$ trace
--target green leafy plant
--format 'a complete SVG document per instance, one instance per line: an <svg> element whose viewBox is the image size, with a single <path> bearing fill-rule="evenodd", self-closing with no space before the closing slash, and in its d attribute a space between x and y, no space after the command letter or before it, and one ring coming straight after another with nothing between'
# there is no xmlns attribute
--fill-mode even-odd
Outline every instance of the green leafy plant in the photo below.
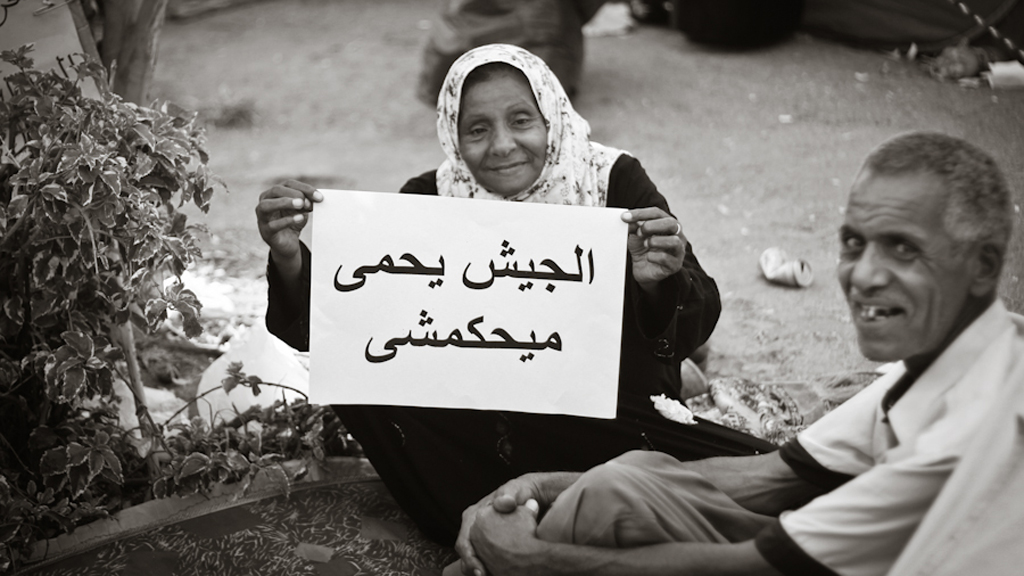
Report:
<svg viewBox="0 0 1024 576"><path fill-rule="evenodd" d="M252 408L212 427L198 417L166 426L153 423L144 402L134 330L150 331L164 323L173 309L189 338L201 333L200 301L181 281L181 275L199 256L197 228L179 209L188 202L207 212L216 182L207 170L204 134L194 115L167 103L149 109L125 102L107 90L102 67L88 60L74 67L76 78L33 70L28 47L0 53L0 57L20 70L4 80L12 95L0 101L0 573L24 563L34 542L63 533L148 498L209 492L215 485L236 484L240 495L260 479L288 490L292 480L304 476L308 465L331 454L358 455L358 445L348 443L343 426L331 410L302 400ZM224 392L243 385L257 395L269 387L286 388L246 374L234 363L222 385ZM126 429L115 388L126 382L133 394L139 426ZM102 98L83 96L81 82L95 81Z"/></svg>
<svg viewBox="0 0 1024 576"><path fill-rule="evenodd" d="M307 399L290 402L280 399L263 408L254 406L226 421L209 418L219 423L211 427L203 418L193 417L189 422L169 424L166 441L171 458L154 483L153 491L157 497L207 492L216 484L239 484L240 488L236 495L243 495L251 484L262 480L278 485L287 492L293 479L302 477L311 463L325 461L327 454L355 455L359 453L358 447L349 441L340 420L328 407L310 404ZM281 388L301 392L279 384L263 382L258 376L244 374L241 363L231 363L220 389L212 389L205 394L222 391L229 392L238 386L249 387L257 397L268 388ZM297 462L297 466L289 468L284 466L285 461ZM191 402L199 403L201 395Z"/></svg>
<svg viewBox="0 0 1024 576"><path fill-rule="evenodd" d="M149 418L143 402L133 328L148 330L163 322L171 309L177 312L188 336L200 333L198 298L181 284L180 275L200 254L196 238L201 229L188 223L180 208L188 202L207 212L216 181L208 171L203 133L192 115L167 103L150 109L125 102L107 90L102 67L92 60L76 65L74 77L34 70L28 46L2 53L2 59L19 70L5 79L10 95L0 101L0 423L0 467L5 481L0 486L0 572L21 561L32 540L49 537L119 508L148 489L149 480L159 472L158 457L146 447L161 443L162 435ZM119 378L135 392L141 426L134 431L121 428L113 387ZM98 99L82 95L82 82L95 81L102 96Z"/></svg>

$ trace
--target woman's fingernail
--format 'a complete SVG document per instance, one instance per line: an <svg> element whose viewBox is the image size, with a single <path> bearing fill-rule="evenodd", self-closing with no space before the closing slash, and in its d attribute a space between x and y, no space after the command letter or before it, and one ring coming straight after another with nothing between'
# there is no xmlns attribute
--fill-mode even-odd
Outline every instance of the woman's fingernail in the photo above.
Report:
<svg viewBox="0 0 1024 576"><path fill-rule="evenodd" d="M314 200L318 201L322 201L324 197L321 192L317 191L314 191L313 196Z"/></svg>
<svg viewBox="0 0 1024 576"><path fill-rule="evenodd" d="M623 213L622 214L622 220L628 222L632 221L632 214L629 212L625 212Z"/></svg>
<svg viewBox="0 0 1024 576"><path fill-rule="evenodd" d="M293 221L297 223L301 223L304 219L304 215L300 214L297 214L293 216Z"/></svg>
<svg viewBox="0 0 1024 576"><path fill-rule="evenodd" d="M295 198L294 200L293 198L293 207L297 209L301 209L304 205L304 201L303 200L299 198Z"/></svg>

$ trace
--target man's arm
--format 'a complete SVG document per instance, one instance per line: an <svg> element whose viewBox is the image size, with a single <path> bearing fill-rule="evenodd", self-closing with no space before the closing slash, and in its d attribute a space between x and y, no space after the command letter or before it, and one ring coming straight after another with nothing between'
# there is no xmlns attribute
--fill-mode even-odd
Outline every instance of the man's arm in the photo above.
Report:
<svg viewBox="0 0 1024 576"><path fill-rule="evenodd" d="M775 516L786 510L795 509L827 491L799 477L782 458L780 451L765 454L749 456L719 457L681 463L681 467L699 473L737 503L750 511Z"/></svg>
<svg viewBox="0 0 1024 576"><path fill-rule="evenodd" d="M669 543L626 549L615 549L546 542L535 537L536 518L533 512L523 505L514 512L503 514L492 509L481 510L471 533L472 544L490 574L495 576L542 575L556 576L578 574L615 576L699 574L713 576L779 576L778 572L756 551L753 541L733 544L693 543Z"/></svg>
<svg viewBox="0 0 1024 576"><path fill-rule="evenodd" d="M798 477L776 452L746 457L723 457L677 463L682 467L699 473L742 506L754 512L770 515L801 505L825 491ZM462 558L462 572L468 575L482 569L480 555L476 548L476 539L482 539L495 549L518 543L533 545L546 544L532 536L537 525L534 520L526 541L504 541L504 535L515 533L495 519L478 526L479 518L508 516L509 522L526 509L522 506L530 498L537 500L542 511L547 509L557 496L579 478L580 474L563 472L527 474L504 485L493 493L465 511L456 549ZM727 567L717 555L739 554L742 569L757 568L744 559L748 550L764 565L769 566L751 544L730 552L725 548L710 548L711 552L704 551L703 544L674 544L662 551L660 546L620 556L625 550L614 551L615 561L631 567L633 561L652 562L651 569L656 571L663 561L674 561L679 550L675 546L683 546L687 555L695 555L693 562L708 560ZM588 547L571 547L564 549L554 546L552 554L562 554L556 558L573 559L573 554L582 554L594 562L611 561L599 555L609 551ZM494 557L517 556L515 547L502 552L490 552ZM624 454L618 458L628 463L632 454L643 456L643 452ZM496 561L504 567L505 559Z"/></svg>

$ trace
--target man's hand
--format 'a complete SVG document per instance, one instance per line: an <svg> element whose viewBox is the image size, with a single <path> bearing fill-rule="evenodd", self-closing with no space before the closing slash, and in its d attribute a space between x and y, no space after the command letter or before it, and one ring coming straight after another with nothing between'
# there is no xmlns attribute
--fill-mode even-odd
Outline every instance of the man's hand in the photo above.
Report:
<svg viewBox="0 0 1024 576"><path fill-rule="evenodd" d="M684 260L687 240L683 234L681 224L672 216L659 208L651 207L631 210L622 214L622 219L629 224L629 233L627 245L633 264L633 276L643 289L650 294L654 294L658 282L680 271Z"/></svg>
<svg viewBox="0 0 1024 576"><path fill-rule="evenodd" d="M499 500L495 500L493 507L479 509L470 534L470 541L485 565L489 567L492 574L501 575L532 575L537 573L532 563L537 560L537 552L544 544L536 537L537 519L539 507L535 500L529 499L524 505L516 506L510 510L499 510ZM502 507L508 506L511 501L510 497L503 497Z"/></svg>
<svg viewBox="0 0 1024 576"><path fill-rule="evenodd" d="M499 514L513 512L521 504L525 505L531 499L536 507L540 489L534 481L536 475L528 475L511 480L463 512L460 531L455 544L455 549L461 559L462 572L466 576L483 576L486 572L484 566L477 556L471 542L470 535L479 514L484 511L495 511Z"/></svg>
<svg viewBox="0 0 1024 576"><path fill-rule="evenodd" d="M519 507L526 506L533 509L535 518L540 509L546 509L556 497L579 477L579 473L537 473L527 474L506 483L463 512L462 523L455 545L455 550L460 556L462 573L466 576L484 576L487 572L483 564L477 556L471 541L471 534L478 516L484 511L500 514L508 514L516 512Z"/></svg>
<svg viewBox="0 0 1024 576"><path fill-rule="evenodd" d="M271 249L271 255L279 269L287 276L301 268L299 234L309 219L308 215L313 209L313 203L323 201L323 195L312 186L295 180L289 180L263 192L256 208L257 224L262 238Z"/></svg>

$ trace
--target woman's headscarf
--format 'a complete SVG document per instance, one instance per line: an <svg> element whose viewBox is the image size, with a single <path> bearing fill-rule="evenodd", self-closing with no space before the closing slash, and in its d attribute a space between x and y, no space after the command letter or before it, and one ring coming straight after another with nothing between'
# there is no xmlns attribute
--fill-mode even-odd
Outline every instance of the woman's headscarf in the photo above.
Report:
<svg viewBox="0 0 1024 576"><path fill-rule="evenodd" d="M589 141L590 129L588 122L575 111L557 78L540 58L521 48L506 44L490 44L468 51L453 63L444 82L437 104L437 127L440 144L447 157L437 171L436 178L439 195L469 198L497 199L571 205L606 206L609 177L612 166L623 151ZM520 70L527 78L547 127L547 147L543 169L537 181L524 191L508 198L486 191L474 178L459 151L458 121L464 80L471 71L482 65L501 61Z"/></svg>

